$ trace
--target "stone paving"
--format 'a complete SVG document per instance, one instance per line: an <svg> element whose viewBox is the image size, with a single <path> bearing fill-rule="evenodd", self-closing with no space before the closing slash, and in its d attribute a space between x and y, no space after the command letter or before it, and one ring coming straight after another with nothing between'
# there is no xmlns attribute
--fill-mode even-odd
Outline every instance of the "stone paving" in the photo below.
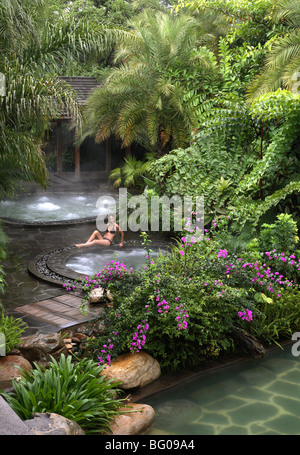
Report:
<svg viewBox="0 0 300 455"><path fill-rule="evenodd" d="M7 284L6 292L2 300L8 314L12 314L17 317L21 317L30 326L26 333L35 333L38 331L46 332L57 331L57 327L45 323L38 319L23 315L15 310L20 306L29 304L61 295L63 292L63 288L38 279L28 273L28 263L37 255L60 248L71 246L73 242L88 238L94 225L90 225L41 227L18 227L6 225L4 229L7 234L9 239L7 260L4 262L5 277Z"/></svg>

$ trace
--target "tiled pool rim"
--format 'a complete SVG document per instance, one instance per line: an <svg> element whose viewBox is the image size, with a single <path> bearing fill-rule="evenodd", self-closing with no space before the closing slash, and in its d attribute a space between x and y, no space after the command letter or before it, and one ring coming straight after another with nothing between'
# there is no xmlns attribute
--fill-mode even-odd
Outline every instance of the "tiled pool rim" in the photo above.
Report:
<svg viewBox="0 0 300 455"><path fill-rule="evenodd" d="M68 220L42 221L25 221L9 218L1 217L1 221L5 224L18 227L38 227L61 226L70 226L84 224L88 223L95 224L97 217L89 217L73 219Z"/></svg>
<svg viewBox="0 0 300 455"><path fill-rule="evenodd" d="M37 278L46 282L62 286L63 283L69 284L80 288L80 283L76 282L85 278L87 274L76 272L67 267L66 262L75 255L83 255L87 252L111 251L113 256L113 251L117 251L117 244L112 244L112 246L108 248L100 247L91 247L79 249L73 246L51 251L44 252L34 257L28 264L28 271ZM131 247L144 249L143 245L139 241L133 240L124 241L124 250L127 246ZM154 250L162 249L166 250L171 244L167 242L159 242L155 243L151 243L151 249ZM40 271L44 268L44 272Z"/></svg>

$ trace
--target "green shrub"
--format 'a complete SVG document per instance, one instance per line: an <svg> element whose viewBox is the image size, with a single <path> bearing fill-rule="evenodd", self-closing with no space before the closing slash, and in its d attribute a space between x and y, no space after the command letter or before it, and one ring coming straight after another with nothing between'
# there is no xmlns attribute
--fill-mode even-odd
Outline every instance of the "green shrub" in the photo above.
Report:
<svg viewBox="0 0 300 455"><path fill-rule="evenodd" d="M278 253L285 252L293 252L295 249L299 240L298 233L297 224L292 218L291 214L281 214L277 216L277 220L272 224L263 224L261 228L260 237L260 245L261 251L272 251L275 249Z"/></svg>
<svg viewBox="0 0 300 455"><path fill-rule="evenodd" d="M295 255L275 257L256 251L258 241L253 241L248 250L239 255L232 254L223 247L220 235L215 235L219 224L215 222L213 226L202 241L196 242L183 237L172 247L169 255L160 255L151 260L151 250L147 247L146 268L136 271L128 269L113 261L99 275L99 285L110 290L113 297L113 305L106 308L104 327L87 345L88 352L102 363L108 363L123 352L142 349L150 354L160 362L163 372L190 366L210 357L216 357L235 349L232 327L241 327L253 334L263 342L276 342L280 339L290 337L292 329L300 320L299 294L296 281L292 277L297 276L299 265ZM86 282L84 287L87 293L90 288ZM90 285L94 285L92 279Z"/></svg>
<svg viewBox="0 0 300 455"><path fill-rule="evenodd" d="M296 288L290 288L288 289L282 289L281 294L268 297L262 293L257 293L255 296L256 304L258 311L257 317L253 320L253 324L249 327L249 331L261 341L265 343L277 342L279 340L286 339L290 339L294 331L299 330L300 322L300 291Z"/></svg>
<svg viewBox="0 0 300 455"><path fill-rule="evenodd" d="M237 294L236 290L228 286L224 292L215 284L214 279L194 276L190 277L191 270L186 274L180 273L180 260L183 273L183 261L174 255L162 257L145 270L124 274L121 280L110 281L109 288L114 297L113 306L106 309L106 315L104 321L105 331L99 334L88 343L87 349L96 359L100 354L105 362L105 355L109 354L109 360L131 349L137 337L141 339L143 349L158 360L164 372L196 364L205 358L216 357L225 352L232 350L234 346L230 330L233 325L239 325L238 311L251 307L247 289ZM107 344L114 347L108 353ZM200 263L197 272L203 270Z"/></svg>
<svg viewBox="0 0 300 455"><path fill-rule="evenodd" d="M0 318L0 333L4 334L5 338L5 350L7 354L15 347L20 343L20 338L24 331L26 326L24 322L19 318L15 318L12 316L9 317L1 313Z"/></svg>
<svg viewBox="0 0 300 455"><path fill-rule="evenodd" d="M10 393L1 393L12 408L21 419L30 419L33 413L54 412L78 423L87 433L95 433L108 430L111 419L118 414L118 410L122 404L122 400L115 398L117 390L115 384L100 375L104 367L98 365L90 359L83 359L76 363L72 363L72 356L66 356L62 355L58 363L52 356L48 369L34 364L35 368L28 372L22 372L22 376L19 382L12 380L14 391Z"/></svg>

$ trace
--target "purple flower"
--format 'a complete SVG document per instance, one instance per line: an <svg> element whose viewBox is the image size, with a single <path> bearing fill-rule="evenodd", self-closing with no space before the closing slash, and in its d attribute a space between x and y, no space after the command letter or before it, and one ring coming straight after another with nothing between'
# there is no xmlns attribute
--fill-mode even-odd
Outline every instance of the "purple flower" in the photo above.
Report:
<svg viewBox="0 0 300 455"><path fill-rule="evenodd" d="M243 320L251 321L253 319L252 312L252 311L247 308L245 312L241 312L241 311L238 312L238 316Z"/></svg>

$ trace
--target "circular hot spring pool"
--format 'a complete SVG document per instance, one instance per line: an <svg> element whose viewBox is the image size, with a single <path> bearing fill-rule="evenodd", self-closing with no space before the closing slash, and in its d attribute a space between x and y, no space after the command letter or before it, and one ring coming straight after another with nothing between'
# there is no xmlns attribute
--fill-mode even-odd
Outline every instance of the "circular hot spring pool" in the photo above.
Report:
<svg viewBox="0 0 300 455"><path fill-rule="evenodd" d="M146 266L146 258L147 252L141 245L131 244L129 242L122 249L115 245L109 248L96 246L98 247L82 248L68 247L61 250L53 251L37 256L29 263L28 268L32 274L43 280L58 284L67 283L72 284L83 279L87 276L90 277L98 273L104 268L106 264L112 261L117 261L123 264L128 269L132 268L136 270ZM168 254L169 250L167 244L152 245L150 255L153 260L157 259L158 255L164 254Z"/></svg>
<svg viewBox="0 0 300 455"><path fill-rule="evenodd" d="M134 269L138 269L145 266L146 262L145 254L146 255L145 249L141 248L128 247L124 249L114 250L115 254L113 258L111 250L104 250L95 252L81 251L67 258L65 266L75 272L89 276L96 274L110 261L114 260L124 264L128 270L131 266ZM164 253L167 251L161 250L156 250L150 255L155 258L159 252Z"/></svg>
<svg viewBox="0 0 300 455"><path fill-rule="evenodd" d="M24 224L43 224L68 223L80 220L95 219L100 214L106 213L110 208L114 209L114 195L109 193L105 194L93 193L70 193L66 192L60 193L50 193L35 193L25 194L12 199L8 199L0 202L0 217L6 221ZM101 196L100 204L98 201Z"/></svg>

